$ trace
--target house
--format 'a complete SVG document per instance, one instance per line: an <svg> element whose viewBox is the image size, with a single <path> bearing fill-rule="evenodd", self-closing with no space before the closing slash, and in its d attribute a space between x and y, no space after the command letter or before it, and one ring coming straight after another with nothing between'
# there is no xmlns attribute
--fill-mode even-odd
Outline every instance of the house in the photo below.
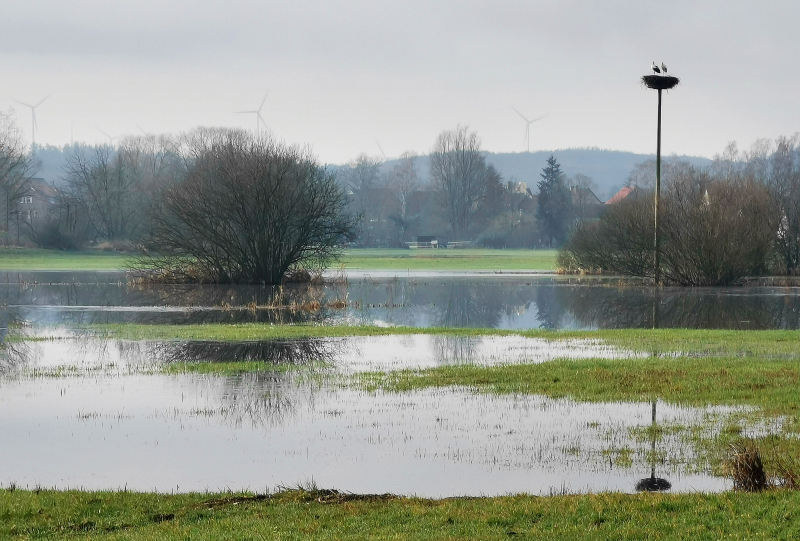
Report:
<svg viewBox="0 0 800 541"><path fill-rule="evenodd" d="M573 213L576 220L588 220L597 219L605 208L604 204L591 189L577 186L571 186L570 191Z"/></svg>
<svg viewBox="0 0 800 541"><path fill-rule="evenodd" d="M42 178L35 177L29 180L27 184L27 190L20 196L16 206L17 222L32 224L40 219L44 219L57 204L59 193L57 189L48 183Z"/></svg>

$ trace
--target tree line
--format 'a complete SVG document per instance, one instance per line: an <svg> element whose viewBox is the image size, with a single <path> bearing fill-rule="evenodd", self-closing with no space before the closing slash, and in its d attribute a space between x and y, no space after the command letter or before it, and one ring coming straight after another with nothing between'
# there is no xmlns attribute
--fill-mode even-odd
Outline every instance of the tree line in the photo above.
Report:
<svg viewBox="0 0 800 541"><path fill-rule="evenodd" d="M430 151L430 183L421 182L416 153L406 152L392 169L382 168L383 161L363 154L343 167L328 167L332 182L344 191L344 212L354 217L355 227L350 246L401 247L421 236L494 247L557 246L563 242L573 219L579 219L584 210L573 209L568 184L583 186L584 192L593 186L590 178L579 175L571 179L566 178L554 158L547 165L537 191L511 178L509 183L485 158L477 133L463 126L441 132ZM225 131L233 134L236 130L200 129L176 136L140 136L123 138L117 146L74 144L57 150L64 155L58 185L59 195L53 206L34 220L17 220L24 237L41 247L71 249L107 242L119 246L146 246L155 232L156 203L164 198L173 185L183 183L206 149L204 145ZM5 222L15 216L15 203L30 187L28 181L36 172L36 157L25 152L20 139L9 138L5 129L0 155L10 163L0 178L6 206ZM8 234L11 223L4 224L5 243L14 242ZM52 149L40 149L42 155L52 154ZM235 137L243 145L243 131Z"/></svg>
<svg viewBox="0 0 800 541"><path fill-rule="evenodd" d="M784 274L797 275L800 271L800 134L792 137L780 137L776 141L759 140L747 151L740 151L735 143L730 143L708 168L696 168L681 162L666 162L663 172L664 190L662 198L660 233L662 239L661 274L666 282L684 285L733 285L742 283L751 277L766 274ZM567 270L599 271L654 278L654 163L644 163L631 173L627 183L632 192L626 199L610 207L597 221L578 224L559 255L559 264Z"/></svg>

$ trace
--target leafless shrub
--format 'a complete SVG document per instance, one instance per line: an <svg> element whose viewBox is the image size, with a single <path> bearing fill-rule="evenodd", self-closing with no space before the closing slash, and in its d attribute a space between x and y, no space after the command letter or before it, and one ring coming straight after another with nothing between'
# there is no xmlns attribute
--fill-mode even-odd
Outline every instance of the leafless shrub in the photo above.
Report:
<svg viewBox="0 0 800 541"><path fill-rule="evenodd" d="M355 223L344 211L345 197L332 174L321 167L307 151L233 130L200 130L186 136L187 171L185 176L167 185L157 196L151 210L149 244L165 257L141 259L137 265L140 270L165 280L280 284L291 270L303 268L320 269L336 256L340 243L353 237Z"/></svg>
<svg viewBox="0 0 800 541"><path fill-rule="evenodd" d="M662 276L666 282L683 285L735 285L764 272L767 268L777 227L775 207L765 186L752 180L740 179L734 182L723 181L705 172L689 167L679 171L663 194L661 218ZM566 270L602 271L653 278L654 205L652 193L636 190L637 195L610 206L597 222L578 225L559 255L559 264Z"/></svg>

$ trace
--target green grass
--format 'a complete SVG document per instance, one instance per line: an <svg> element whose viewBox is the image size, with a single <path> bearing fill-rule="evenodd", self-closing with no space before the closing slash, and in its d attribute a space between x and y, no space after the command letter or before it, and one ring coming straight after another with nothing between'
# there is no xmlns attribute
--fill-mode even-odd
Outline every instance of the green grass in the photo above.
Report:
<svg viewBox="0 0 800 541"><path fill-rule="evenodd" d="M603 494L541 498L522 495L492 498L456 498L440 500L383 497L341 498L327 490L290 490L267 498L241 494L195 494L165 495L117 492L0 491L0 539L76 539L131 540L212 539L216 540L269 539L297 540L314 539L505 539L514 538L547 539L792 539L800 535L800 492L781 491L757 494Z"/></svg>
<svg viewBox="0 0 800 541"><path fill-rule="evenodd" d="M604 360L600 359L551 361L539 364L483 367L470 365L445 366L422 370L408 370L358 374L359 385L369 390L379 389L397 392L434 387L466 386L494 394L540 394L556 398L570 397L580 401L606 402L613 401L645 401L659 399L672 403L696 406L712 404L747 405L759 407L768 415L797 415L800 404L800 366L797 361L771 360L762 358L719 357L666 359L653 357L641 359Z"/></svg>
<svg viewBox="0 0 800 541"><path fill-rule="evenodd" d="M392 249L353 249L345 251L341 261L347 269L367 270L468 271L494 271L499 270L522 271L555 271L557 250L507 250L485 249L422 250Z"/></svg>
<svg viewBox="0 0 800 541"><path fill-rule="evenodd" d="M0 270L124 270L129 255L111 251L86 250L77 252L69 251L21 248L0 248Z"/></svg>
<svg viewBox="0 0 800 541"><path fill-rule="evenodd" d="M481 271L507 270L512 271L547 271L556 269L556 250L504 250L482 249L433 250L373 249L353 249L345 251L340 262L333 265L331 270L335 270L339 264L344 264L347 269L362 270L380 270ZM111 251L86 250L77 252L24 248L0 248L0 270L125 270L129 255Z"/></svg>

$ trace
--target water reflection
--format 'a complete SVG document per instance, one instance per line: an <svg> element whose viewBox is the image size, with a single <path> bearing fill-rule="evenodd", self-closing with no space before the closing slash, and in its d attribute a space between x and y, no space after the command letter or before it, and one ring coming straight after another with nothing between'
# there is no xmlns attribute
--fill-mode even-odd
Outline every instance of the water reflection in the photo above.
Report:
<svg viewBox="0 0 800 541"><path fill-rule="evenodd" d="M240 342L198 341L161 343L159 355L163 362L173 363L178 362L209 362L213 363L250 361L276 365L306 365L316 362L328 362L334 357L336 341L320 339L303 339L299 340L275 340Z"/></svg>
<svg viewBox="0 0 800 541"><path fill-rule="evenodd" d="M80 325L96 323L129 323L174 324L261 322L291 324L379 324L427 327L459 327L575 329L668 327L746 329L800 329L800 289L788 287L692 288L655 288L626 284L614 279L492 276L362 279L332 286L294 285L278 288L266 286L162 285L129 284L121 273L56 273L56 277L41 273L27 276L18 273L0 284L0 305L7 304L9 312L34 325Z"/></svg>
<svg viewBox="0 0 800 541"><path fill-rule="evenodd" d="M657 437L656 422L656 402L652 401L652 422L650 430L651 434L651 452L650 450L651 473L650 477L639 480L635 486L636 491L641 492L656 492L665 491L671 489L672 485L667 479L656 477L655 473L656 455L656 441Z"/></svg>

